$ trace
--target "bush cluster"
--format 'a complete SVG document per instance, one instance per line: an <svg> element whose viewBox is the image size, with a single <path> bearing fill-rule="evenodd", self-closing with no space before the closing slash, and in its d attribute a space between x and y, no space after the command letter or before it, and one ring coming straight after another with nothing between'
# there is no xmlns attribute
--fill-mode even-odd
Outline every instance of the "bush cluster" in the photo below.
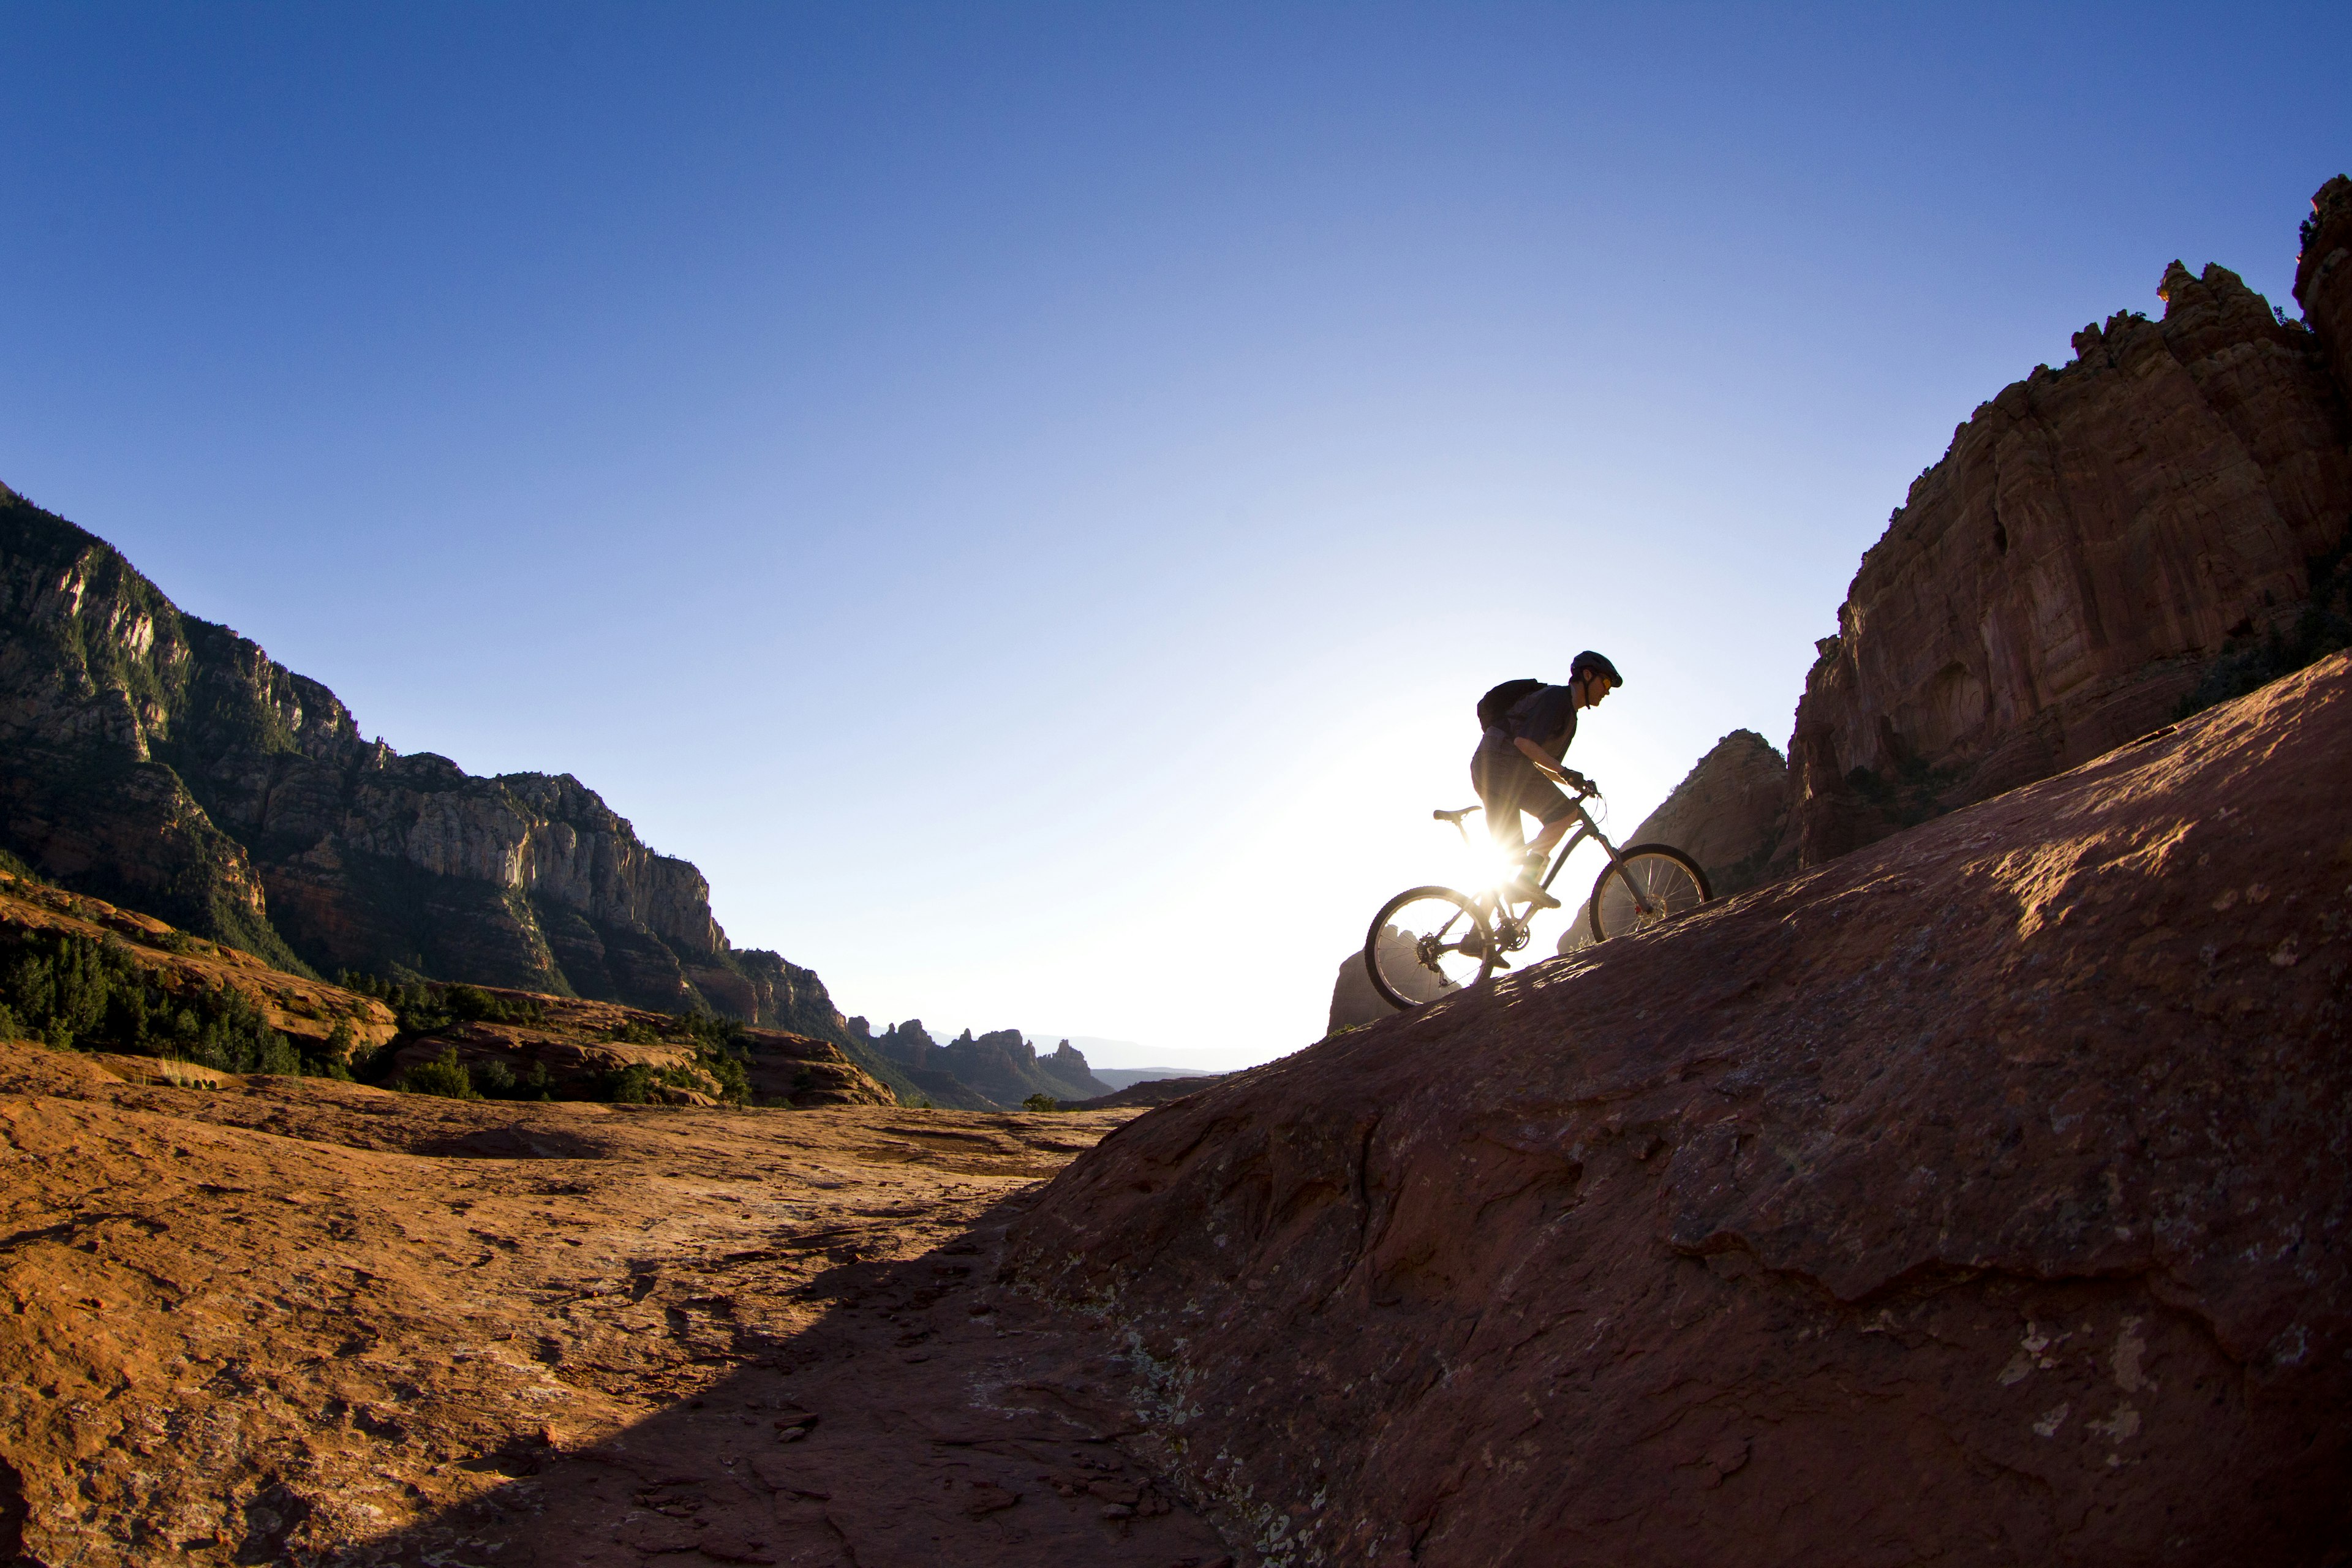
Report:
<svg viewBox="0 0 2352 1568"><path fill-rule="evenodd" d="M70 933L27 932L0 939L0 1034L35 1037L61 1049L106 1050L187 1060L227 1071L348 1077L335 1042L297 1044L269 1026L251 998L235 988L169 990L136 962L128 947L111 935L101 942Z"/></svg>
<svg viewBox="0 0 2352 1568"><path fill-rule="evenodd" d="M556 1098L551 1078L543 1065L534 1061L527 1074L517 1076L506 1063L493 1060L468 1068L459 1061L455 1046L446 1048L440 1056L400 1073L390 1086L402 1090L462 1100L551 1100Z"/></svg>
<svg viewBox="0 0 2352 1568"><path fill-rule="evenodd" d="M345 989L383 1001L394 1012L397 1026L403 1034L430 1034L463 1020L533 1026L543 1026L547 1020L543 1005L529 1000L502 998L469 984L438 984L428 982L403 983L347 970L339 974L337 983Z"/></svg>

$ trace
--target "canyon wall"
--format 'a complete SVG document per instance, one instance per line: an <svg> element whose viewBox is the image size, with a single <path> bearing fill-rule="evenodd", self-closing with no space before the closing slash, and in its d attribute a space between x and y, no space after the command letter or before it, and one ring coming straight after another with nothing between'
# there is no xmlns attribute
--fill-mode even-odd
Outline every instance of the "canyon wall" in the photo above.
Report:
<svg viewBox="0 0 2352 1568"><path fill-rule="evenodd" d="M1958 427L1946 457L1923 473L1863 562L1804 688L1790 752L1795 800L1783 868L1818 863L1931 816L2053 773L2158 727L2179 712L2212 663L2233 647L2282 634L2312 599L2314 563L2330 566L2352 511L2352 453L2347 453L2346 347L2352 326L2352 184L2338 177L2318 194L2295 283L2305 321L2286 321L2227 268L2168 267L2159 285L2160 320L2124 311L2075 335L2075 359L2007 387Z"/></svg>
<svg viewBox="0 0 2352 1568"><path fill-rule="evenodd" d="M845 1043L844 1022L815 974L766 952L734 950L710 912L708 882L691 863L651 851L600 797L571 776L520 773L480 779L430 752L404 756L362 734L351 713L326 687L285 669L236 633L184 614L104 541L0 488L0 841L45 874L293 967L417 974L676 1011L698 1004L741 1019Z"/></svg>

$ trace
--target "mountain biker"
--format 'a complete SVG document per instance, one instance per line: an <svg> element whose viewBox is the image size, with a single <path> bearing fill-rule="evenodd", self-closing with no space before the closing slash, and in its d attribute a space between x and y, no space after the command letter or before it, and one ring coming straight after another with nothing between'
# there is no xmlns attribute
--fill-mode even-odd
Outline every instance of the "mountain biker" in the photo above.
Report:
<svg viewBox="0 0 2352 1568"><path fill-rule="evenodd" d="M1566 686L1541 685L1513 701L1483 733L1471 763L1472 778L1496 845L1518 866L1502 890L1509 897L1545 909L1559 908L1559 902L1538 885L1549 854L1573 822L1573 805L1559 785L1580 791L1588 787L1583 774L1563 765L1564 752L1576 733L1578 712L1599 704L1623 679L1611 661L1598 652L1584 650L1574 657ZM1520 813L1537 816L1543 825L1533 843L1525 841Z"/></svg>

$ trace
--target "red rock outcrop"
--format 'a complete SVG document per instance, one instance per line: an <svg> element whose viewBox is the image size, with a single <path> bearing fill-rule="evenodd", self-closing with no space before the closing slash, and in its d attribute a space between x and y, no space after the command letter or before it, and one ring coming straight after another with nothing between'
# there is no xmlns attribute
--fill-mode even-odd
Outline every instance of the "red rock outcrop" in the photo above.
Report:
<svg viewBox="0 0 2352 1568"><path fill-rule="evenodd" d="M2344 365L2352 268L2332 261L2352 239L2352 205L2336 181L2321 192L2296 282L2309 326L2277 320L2266 301L2218 265L2195 277L2175 261L2160 283L2161 321L2124 311L2075 335L2076 359L2009 386L1958 428L1945 458L1924 472L1864 561L1805 687L1790 753L1796 786L1794 864L1817 864L1907 824L2066 768L2164 722L2228 644L2282 626L2311 595L2307 563L2341 542L2352 508Z"/></svg>
<svg viewBox="0 0 2352 1568"><path fill-rule="evenodd" d="M2324 344L2336 385L2352 395L2352 180L2339 174L2326 183L2314 197L2312 215L2303 226L2294 288L2307 321Z"/></svg>
<svg viewBox="0 0 2352 1568"><path fill-rule="evenodd" d="M1375 990L1360 950L1348 955L1339 964L1327 1023L1327 1035L1392 1016L1395 1009ZM1384 953L1405 962L1388 963L1387 972L1398 977L1397 984L1422 1001L1434 996L1439 989L1435 976L1423 974L1410 963L1411 943L1393 925L1383 928L1380 939Z"/></svg>
<svg viewBox="0 0 2352 1568"><path fill-rule="evenodd" d="M2329 1563L2352 1530L2352 655L2341 655L2133 746L1648 932L1556 960L1233 1078L1129 1124L1065 1172L1013 1235L1020 1279L1131 1336L1141 1415L1192 1500L1267 1561L1476 1565L1950 1561L2083 1564Z"/></svg>

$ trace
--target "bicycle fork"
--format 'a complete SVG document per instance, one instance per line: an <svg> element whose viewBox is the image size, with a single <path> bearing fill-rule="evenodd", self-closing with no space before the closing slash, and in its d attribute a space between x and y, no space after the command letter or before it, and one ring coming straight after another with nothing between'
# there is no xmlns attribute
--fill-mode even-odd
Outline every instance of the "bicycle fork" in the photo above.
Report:
<svg viewBox="0 0 2352 1568"><path fill-rule="evenodd" d="M1639 914L1644 920L1654 918L1655 910L1636 879L1628 869L1617 848L1600 830L1584 810L1580 800L1574 806L1584 828L1577 837L1577 842L1588 836L1601 845L1613 868L1631 893ZM1568 853L1564 850L1553 873L1565 865ZM1576 847L1576 841L1571 841L1567 849Z"/></svg>

